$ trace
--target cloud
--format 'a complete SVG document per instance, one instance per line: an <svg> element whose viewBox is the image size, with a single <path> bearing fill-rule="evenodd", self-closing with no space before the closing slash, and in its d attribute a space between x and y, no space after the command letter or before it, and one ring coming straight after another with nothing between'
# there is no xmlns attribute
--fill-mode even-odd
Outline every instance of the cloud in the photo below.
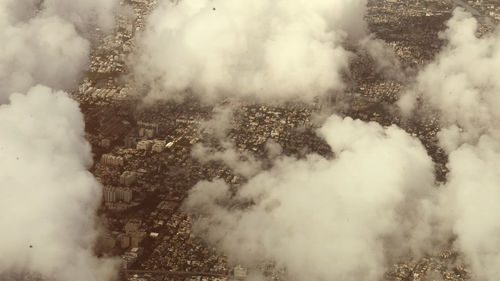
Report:
<svg viewBox="0 0 500 281"><path fill-rule="evenodd" d="M464 254L464 259L470 264L473 274L480 280L496 280L499 274L500 258L500 231L498 199L500 195L500 174L498 170L500 163L500 142L488 136L482 136L476 145L464 144L450 154L448 167L450 171L447 184L442 197L442 205L447 206L445 215L448 221L452 223L453 232L458 236L455 243L458 250Z"/></svg>
<svg viewBox="0 0 500 281"><path fill-rule="evenodd" d="M203 121L200 125L200 130L209 134L210 134L219 139L223 139L227 135L228 131L232 128L234 120L234 112L236 105L230 104L227 105L217 106L213 108L212 115L210 119Z"/></svg>
<svg viewBox="0 0 500 281"><path fill-rule="evenodd" d="M232 169L237 174L241 175L245 177L253 176L262 169L262 163L253 156L252 154L245 151L237 151L233 143L224 140L221 144L223 151L214 151L207 147L202 144L197 144L193 146L192 152L192 156L200 160L201 162L206 163L210 161L219 161L223 163Z"/></svg>
<svg viewBox="0 0 500 281"><path fill-rule="evenodd" d="M5 39L5 43L0 45L0 102L5 102L10 94L17 91L23 92L38 83L42 83L59 89L68 88L76 84L76 80L87 63L89 52L89 43L78 35L73 25L67 23L56 17L42 19L36 18L31 20L29 24L23 24L0 29L1 36Z"/></svg>
<svg viewBox="0 0 500 281"><path fill-rule="evenodd" d="M90 146L84 137L84 121L77 102L58 89L68 89L75 86L88 61L90 32L95 26L109 30L113 22L112 11L118 2L114 0L99 1L37 0L0 0L0 34L2 41L0 48L0 161L0 211L5 215L0 218L0 226L3 232L0 244L0 277L26 273L40 275L49 280L108 281L114 277L117 265L114 260L94 257L93 248L98 233L94 220L101 196L101 187L87 169L92 163Z"/></svg>
<svg viewBox="0 0 500 281"><path fill-rule="evenodd" d="M137 51L130 59L134 66L133 73L136 83L145 85L149 90L146 99L182 99L188 91L200 96L202 100L210 102L222 97L233 97L263 101L301 100L310 101L315 97L344 89L341 72L346 71L350 54L341 46L345 41L361 39L366 33L366 25L363 19L366 8L366 0L343 1L301 0L286 1L246 0L237 2L225 0L195 0L191 1L163 1L151 16L145 31L138 40Z"/></svg>
<svg viewBox="0 0 500 281"><path fill-rule="evenodd" d="M28 91L26 95L13 94L8 104L0 105L0 130L2 134L0 141L0 166L3 170L0 174L0 211L3 215L0 219L2 238L0 242L0 273L23 271L38 273L45 277L58 281L68 280L85 281L107 281L113 276L116 264L112 260L95 258L92 248L97 234L94 218L101 196L101 187L87 169L92 163L90 146L84 138L84 120L77 103L64 92L53 92L49 87L37 86Z"/></svg>
<svg viewBox="0 0 500 281"><path fill-rule="evenodd" d="M500 266L500 226L497 207L500 194L500 174L498 170L500 151L500 136L498 126L500 119L500 82L498 75L500 68L500 28L479 38L476 36L477 22L470 14L461 9L456 9L447 24L447 29L440 35L449 42L432 62L419 73L413 86L399 102L403 112L409 114L416 108L418 96L425 108L439 112L443 128L438 135L441 146L448 152L449 160L447 165L449 172L440 199L443 223L449 224L456 238L454 244L471 267L473 273L478 280L497 280Z"/></svg>
<svg viewBox="0 0 500 281"><path fill-rule="evenodd" d="M375 66L375 70L380 73L384 75L388 78L393 79L399 81L404 81L407 75L394 51L387 43L380 39L375 38L374 34L366 37L360 41L360 46L365 50L366 50L369 56L374 59Z"/></svg>
<svg viewBox="0 0 500 281"><path fill-rule="evenodd" d="M460 135L466 141L476 139L482 134L498 134L494 125L500 118L500 113L497 109L500 104L500 80L496 78L500 70L500 31L477 38L475 34L477 27L477 21L469 14L461 9L456 9L447 24L448 29L440 34L448 43L433 62L428 65L418 74L414 86L407 91L399 103L404 112L408 114L415 108L417 97L421 96L425 102L432 108L437 109L441 112L441 118L444 127L455 125L465 131Z"/></svg>
<svg viewBox="0 0 500 281"><path fill-rule="evenodd" d="M433 163L420 142L395 126L384 129L379 124L331 116L319 131L335 153L333 160L312 154L301 160L283 156L276 159L269 170L261 171L252 177L233 194L226 183L219 180L200 182L191 190L184 207L196 217L194 229L227 254L231 260L252 267L263 261L274 261L277 266L286 268L289 278L296 280L378 280L386 270L386 264L395 256L418 252L422 241L432 233L430 212L435 205L436 191L433 187Z"/></svg>
<svg viewBox="0 0 500 281"><path fill-rule="evenodd" d="M29 0L0 0L0 34L2 41L0 48L0 103L5 103L12 92L25 92L30 88L40 83L56 89L68 89L76 85L79 78L88 61L89 51L89 33L92 27L100 27L109 30L113 23L113 11L118 2L117 0L96 1L98 0L84 1L52 0L41 1Z"/></svg>

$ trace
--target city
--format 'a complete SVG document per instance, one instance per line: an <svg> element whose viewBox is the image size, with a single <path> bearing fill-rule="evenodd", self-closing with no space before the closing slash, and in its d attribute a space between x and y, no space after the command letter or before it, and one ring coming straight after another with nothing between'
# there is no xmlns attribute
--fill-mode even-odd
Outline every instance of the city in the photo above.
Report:
<svg viewBox="0 0 500 281"><path fill-rule="evenodd" d="M102 196L94 200L98 202L97 217L100 231L93 249L97 257L111 257L119 264L116 280L135 281L194 280L290 280L288 263L263 259L259 265L236 263L219 244L212 244L202 236L207 233L193 226L200 218L185 206L194 188L201 182L221 182L233 193L258 179L285 157L306 161L314 154L331 162L339 153L331 148L330 140L317 133L324 125L325 119L334 112L340 117L380 124L382 130L397 126L410 136L419 140L432 160L435 186L445 185L449 176L449 152L440 145L439 137L442 124L438 110L423 110L407 118L393 108L408 87L408 79L434 60L447 43L443 33L456 8L461 6L478 20L477 38L493 33L500 22L500 2L496 0L443 1L439 0L368 0L364 19L371 36L387 46L395 61L383 68L373 55L355 43L346 41L342 46L351 54L347 70L340 72L345 85L342 89L332 91L309 102L298 99L281 102L268 102L231 96L208 103L186 89L183 99L160 99L151 101L146 97L152 89L134 82L136 78L134 72L135 62L131 57L141 45L150 17L162 2L157 0L123 0L119 5L129 12L117 16L111 34L94 28L91 42L88 67L78 85L69 94L79 105L85 124L84 138L90 143L93 163L88 170L102 187ZM417 258L403 255L402 259L389 261L382 280L477 280L458 250L448 241L448 246ZM35 273L24 276L20 274L1 280L51 280ZM229 202L230 208L244 210L256 202ZM252 279L256 271L263 279ZM214 14L221 9L213 7Z"/></svg>

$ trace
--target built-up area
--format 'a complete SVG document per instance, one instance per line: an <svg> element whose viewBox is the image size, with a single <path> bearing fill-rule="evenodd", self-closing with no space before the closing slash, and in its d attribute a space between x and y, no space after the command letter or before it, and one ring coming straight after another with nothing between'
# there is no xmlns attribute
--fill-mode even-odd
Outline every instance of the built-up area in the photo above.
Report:
<svg viewBox="0 0 500 281"><path fill-rule="evenodd" d="M218 139L199 125L213 116L213 107L203 105L194 98L188 98L182 102L159 102L152 105L144 105L137 90L127 83L127 56L134 48L137 32L143 29L148 15L157 4L155 0L129 0L122 3L134 11L133 16L118 17L116 31L111 35L102 37L92 52L88 73L73 97L80 102L86 123L86 136L93 148L95 164L90 170L104 186L101 212L107 232L100 241L99 250L101 254L119 256L122 260L122 277L131 281L176 280L215 280L244 279L247 269L228 263L225 254L206 244L191 232L192 219L184 213L181 207L189 189L200 180L219 178L235 186L244 182L243 176L236 174L222 163L216 162L202 163L191 154L194 144L202 143L215 149L222 148ZM346 94L329 102L319 101L314 104L293 103L277 106L257 104L239 104L234 107L233 118L228 130L228 138L237 150L247 152L259 159L266 157L266 145L271 142L278 143L285 154L299 156L312 152L331 157L331 151L327 144L315 134L316 120L331 102L337 105L348 102L349 107L340 107L340 112L346 116L378 122L385 126L397 124L422 141L435 161L438 180L444 180L446 155L435 145L439 122L437 116L405 121L387 112L387 106L395 102L402 88L400 79L395 75L383 75L375 70L375 64L369 56L353 49L357 55L351 65ZM456 5L467 5L493 21L500 21L500 6L496 0L460 1L425 0L370 0L367 17L370 31L393 48L402 70L416 68L431 60L443 44L438 35ZM442 255L398 264L387 274L387 280L423 280L427 276L439 276L444 280L468 280L468 273L461 265L451 266L456 260L456 254L443 249ZM262 270L270 280L280 280L284 273L271 265L262 265ZM161 272L187 272L189 276L161 274ZM480 32L487 32L488 26L481 24Z"/></svg>

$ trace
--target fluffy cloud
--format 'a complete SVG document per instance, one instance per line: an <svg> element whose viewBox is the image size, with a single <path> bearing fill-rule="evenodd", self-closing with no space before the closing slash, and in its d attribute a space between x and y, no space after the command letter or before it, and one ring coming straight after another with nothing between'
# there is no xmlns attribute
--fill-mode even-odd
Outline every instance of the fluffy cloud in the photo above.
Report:
<svg viewBox="0 0 500 281"><path fill-rule="evenodd" d="M417 97L422 97L422 103L430 109L438 111L444 127L439 134L439 141L449 155L448 167L449 171L447 182L444 186L441 197L441 207L444 223L450 225L456 237L455 245L470 265L475 276L480 280L497 280L500 266L500 226L497 209L498 201L500 197L500 172L498 172L500 151L500 133L498 125L500 121L500 81L497 76L500 69L500 27L495 33L487 34L480 38L476 37L477 21L472 16L461 9L457 9L447 24L448 28L441 35L449 42L432 63L425 67L418 75L414 85L399 102L403 112L410 113L415 107Z"/></svg>
<svg viewBox="0 0 500 281"><path fill-rule="evenodd" d="M113 21L112 10L118 1L19 0L0 0L0 35L3 39L0 48L0 166L0 211L3 215L0 219L0 226L3 232L0 244L0 278L6 278L12 273L32 273L39 274L48 280L107 281L114 277L116 264L113 260L96 258L93 254L93 247L98 233L94 222L96 209L100 202L101 187L87 170L92 161L90 147L84 137L84 120L77 104L66 93L50 89L66 89L75 85L88 60L89 50L88 32L94 27L109 29ZM34 86L40 84L47 86Z"/></svg>
<svg viewBox="0 0 500 281"><path fill-rule="evenodd" d="M241 262L248 266L254 266L263 260L275 262L278 266L286 268L291 279L298 280L376 280L382 276L390 258L418 250L422 239L431 233L429 212L434 205L433 200L436 196L434 186L433 164L418 140L409 136L402 130L396 127L383 128L377 124L331 116L319 132L331 146L336 156L332 159L326 159L318 155L309 155L303 160L286 157L276 159L272 168L258 173L239 189L236 194L232 194L227 184L218 180L198 183L191 192L184 207L198 217L193 227L210 242L217 245L234 261ZM238 203L252 203L246 208L228 207Z"/></svg>
<svg viewBox="0 0 500 281"><path fill-rule="evenodd" d="M95 212L100 202L101 194L101 187L87 169L92 162L89 143L84 139L84 122L77 103L62 92L53 92L48 87L38 86L29 90L26 95L14 94L10 97L10 103L0 106L0 130L2 134L0 141L0 166L3 170L0 174L0 212L4 214L0 220L2 235L0 243L0 273L15 271L23 271L34 272L57 281L69 280L84 281L108 281L113 275L116 263L107 259L99 259L94 256L92 249L97 233L94 223Z"/></svg>
<svg viewBox="0 0 500 281"><path fill-rule="evenodd" d="M77 80L87 63L89 52L88 32L94 27L111 28L113 21L113 10L119 1L113 0L99 1L95 0L87 1L49 0L45 1L25 0L0 0L0 34L2 41L0 48L0 103L5 103L12 92L25 92L34 85L41 83L56 89L67 89L77 84Z"/></svg>
<svg viewBox="0 0 500 281"><path fill-rule="evenodd" d="M344 88L340 73L346 69L350 54L341 45L347 38L358 40L365 35L365 24L363 18L366 8L366 0L337 0L333 1L313 0L274 1L258 0L231 1L225 0L195 0L191 1L163 1L150 18L144 34L140 37L137 51L131 60L134 65L134 74L136 81L150 88L148 98L182 99L186 91L191 91L207 102L222 96L257 99L261 101L275 101L295 99L310 101L315 97Z"/></svg>
<svg viewBox="0 0 500 281"><path fill-rule="evenodd" d="M446 206L445 210L446 219L452 225L453 231L457 236L455 243L457 249L464 254L464 258L470 265L473 273L478 279L491 281L496 280L500 271L500 218L498 210L498 200L500 196L500 174L498 170L500 163L500 142L488 136L482 136L476 145L464 144L450 154L450 158L448 166L450 173L442 198L441 205Z"/></svg>
<svg viewBox="0 0 500 281"><path fill-rule="evenodd" d="M500 31L477 38L475 34L477 27L477 21L472 16L461 9L457 9L447 24L448 28L440 35L449 42L434 61L428 65L418 75L414 85L402 98L399 103L404 112L409 113L415 108L417 96L422 96L425 103L440 111L444 127L456 125L465 131L461 135L464 141L476 139L482 134L486 133L498 135L496 127L497 121L500 120L500 113L497 109L500 104L500 81L497 77L500 70ZM451 140L447 142L452 150L455 146Z"/></svg>

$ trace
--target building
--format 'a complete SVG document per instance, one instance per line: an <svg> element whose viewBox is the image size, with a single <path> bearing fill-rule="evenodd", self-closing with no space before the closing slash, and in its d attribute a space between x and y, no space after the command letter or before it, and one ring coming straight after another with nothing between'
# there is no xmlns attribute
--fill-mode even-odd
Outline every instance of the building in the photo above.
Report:
<svg viewBox="0 0 500 281"><path fill-rule="evenodd" d="M240 265L239 265L234 268L234 278L238 280L242 280L246 279L247 275L247 269L243 267Z"/></svg>
<svg viewBox="0 0 500 281"><path fill-rule="evenodd" d="M135 138L131 136L127 136L129 137L124 138L124 144L125 148L136 148L137 144L137 142Z"/></svg>
<svg viewBox="0 0 500 281"><path fill-rule="evenodd" d="M116 189L113 187L105 187L103 192L104 200L105 203L112 202L116 202L117 198Z"/></svg>
<svg viewBox="0 0 500 281"><path fill-rule="evenodd" d="M118 187L120 188L110 187L105 187L103 192L104 202L107 203L112 203L118 201L122 201L126 203L130 203L132 200L132 191L130 188Z"/></svg>
<svg viewBox="0 0 500 281"><path fill-rule="evenodd" d="M121 187L116 189L116 197L117 199L127 203L130 203L132 200L132 190L129 188L125 188Z"/></svg>
<svg viewBox="0 0 500 281"><path fill-rule="evenodd" d="M120 177L120 184L122 185L129 186L136 182L137 178L137 174L136 172L128 171L124 171Z"/></svg>
<svg viewBox="0 0 500 281"><path fill-rule="evenodd" d="M124 165L124 161L123 157L119 156L115 156L110 154L103 154L100 161L102 165L117 166L122 166Z"/></svg>
<svg viewBox="0 0 500 281"><path fill-rule="evenodd" d="M101 147L105 148L109 148L111 145L111 140L107 138L105 138L101 140L100 145Z"/></svg>
<svg viewBox="0 0 500 281"><path fill-rule="evenodd" d="M144 232L136 232L131 235L131 247L135 248L139 247L139 245L146 235L146 233Z"/></svg>
<svg viewBox="0 0 500 281"><path fill-rule="evenodd" d="M109 250L109 249L113 249L116 245L117 241L115 236L109 233L105 235L103 239L104 245L105 248Z"/></svg>
<svg viewBox="0 0 500 281"><path fill-rule="evenodd" d="M128 233L133 233L138 231L142 223L138 220L130 220L130 221L126 223L124 227L124 231Z"/></svg>
<svg viewBox="0 0 500 281"><path fill-rule="evenodd" d="M155 141L152 147L152 151L159 153L163 152L166 146L166 141L162 140L155 140Z"/></svg>
<svg viewBox="0 0 500 281"><path fill-rule="evenodd" d="M143 250L142 248L132 248L123 255L122 254L123 266L121 266L125 269L130 268L137 259L142 254Z"/></svg>
<svg viewBox="0 0 500 281"><path fill-rule="evenodd" d="M138 132L138 136L140 137L144 137L145 135L145 128L139 128Z"/></svg>
<svg viewBox="0 0 500 281"><path fill-rule="evenodd" d="M139 128L139 137L143 137L148 138L150 139L155 137L158 133L158 131L159 125L155 123L151 123L139 121L137 124Z"/></svg>
<svg viewBox="0 0 500 281"><path fill-rule="evenodd" d="M150 151L153 145L153 141L147 140L142 140L137 143L137 148L135 149L139 150Z"/></svg>
<svg viewBox="0 0 500 281"><path fill-rule="evenodd" d="M149 139L150 139L154 138L156 134L155 135L155 130L153 129L145 129L144 132L144 136Z"/></svg>
<svg viewBox="0 0 500 281"><path fill-rule="evenodd" d="M125 249L130 247L130 237L127 235L124 234L120 235L119 239L121 248Z"/></svg>

